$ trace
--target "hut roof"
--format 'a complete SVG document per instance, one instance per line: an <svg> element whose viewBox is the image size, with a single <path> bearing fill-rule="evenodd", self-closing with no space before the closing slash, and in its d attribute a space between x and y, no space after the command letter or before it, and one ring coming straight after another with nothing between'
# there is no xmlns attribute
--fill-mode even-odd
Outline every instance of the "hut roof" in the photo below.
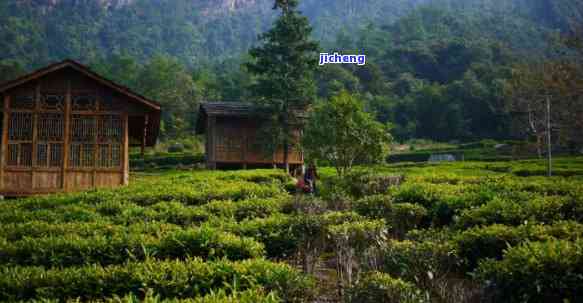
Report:
<svg viewBox="0 0 583 303"><path fill-rule="evenodd" d="M205 102L200 105L200 107L196 127L196 131L199 135L205 133L206 129L206 120L208 116L237 117L260 117L266 114L268 111L255 104L247 102ZM295 110L296 117L301 118L306 118L306 112L301 110Z"/></svg>
<svg viewBox="0 0 583 303"><path fill-rule="evenodd" d="M112 81L94 72L84 65L71 59L69 59L52 64L10 81L0 83L0 94L13 88L55 72L67 68L71 68L97 82L125 96L130 100L148 108L154 113L150 114L146 142L149 147L155 145L159 133L160 117L160 112L161 108L159 103L134 92L128 88ZM141 137L141 134L132 134Z"/></svg>
<svg viewBox="0 0 583 303"><path fill-rule="evenodd" d="M209 102L201 104L200 109L200 113L203 113L207 115L222 116L249 116L257 114L258 107L251 103L235 102Z"/></svg>

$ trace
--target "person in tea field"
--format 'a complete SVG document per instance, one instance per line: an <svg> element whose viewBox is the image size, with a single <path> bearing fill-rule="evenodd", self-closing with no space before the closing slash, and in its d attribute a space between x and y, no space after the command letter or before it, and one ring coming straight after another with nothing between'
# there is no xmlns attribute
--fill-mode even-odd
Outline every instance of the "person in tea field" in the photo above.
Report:
<svg viewBox="0 0 583 303"><path fill-rule="evenodd" d="M298 177L296 181L296 192L299 193L310 193L311 191L311 189L308 183L305 182L305 177L303 173L299 172L297 175Z"/></svg>
<svg viewBox="0 0 583 303"><path fill-rule="evenodd" d="M310 193L316 193L317 191L316 181L319 177L317 173L317 169L315 164L311 163L305 173L304 178L305 183L310 186Z"/></svg>

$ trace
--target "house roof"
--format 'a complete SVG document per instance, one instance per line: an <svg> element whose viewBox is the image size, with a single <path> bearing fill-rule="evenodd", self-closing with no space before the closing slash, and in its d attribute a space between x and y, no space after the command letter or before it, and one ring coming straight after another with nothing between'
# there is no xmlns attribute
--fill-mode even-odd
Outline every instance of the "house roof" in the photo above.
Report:
<svg viewBox="0 0 583 303"><path fill-rule="evenodd" d="M0 93L25 83L39 78L59 70L69 67L106 86L120 93L129 97L134 100L139 102L148 107L155 110L160 110L160 105L158 102L154 101L132 91L128 88L122 85L116 83L94 72L84 65L71 59L66 59L66 60L52 64L10 81L0 84Z"/></svg>
<svg viewBox="0 0 583 303"><path fill-rule="evenodd" d="M142 105L150 110L147 133L146 145L151 146L155 145L159 132L161 107L159 103L134 92L128 88L103 77L89 69L88 67L73 60L68 59L63 61L52 64L10 81L5 82L0 84L0 94L26 83L66 68L70 68L107 87L125 96L130 100ZM139 138L143 137L143 127L138 128L130 126L130 136Z"/></svg>
<svg viewBox="0 0 583 303"><path fill-rule="evenodd" d="M200 106L196 127L196 132L199 134L205 133L206 129L206 120L208 116L237 117L254 117L261 118L262 115L266 115L268 109L263 109L259 106L253 103L245 102L203 102ZM306 111L295 110L296 117L303 119L306 118Z"/></svg>
<svg viewBox="0 0 583 303"><path fill-rule="evenodd" d="M248 116L253 115L258 113L258 107L251 103L235 102L207 102L200 105L200 113L203 113L207 115L222 116Z"/></svg>

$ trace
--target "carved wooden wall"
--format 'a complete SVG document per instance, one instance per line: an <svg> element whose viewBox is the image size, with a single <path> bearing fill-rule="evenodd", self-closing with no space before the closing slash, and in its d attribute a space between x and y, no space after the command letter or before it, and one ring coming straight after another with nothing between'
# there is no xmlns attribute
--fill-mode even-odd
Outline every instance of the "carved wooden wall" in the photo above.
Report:
<svg viewBox="0 0 583 303"><path fill-rule="evenodd" d="M230 164L280 164L284 163L284 155L282 147L274 154L269 154L262 145L260 125L255 119L238 117L209 117L209 129L207 132L207 156L211 164L221 163ZM300 137L300 130L295 130L297 140L289 147L289 160L290 164L303 164L303 156L300 149L293 145L299 141Z"/></svg>
<svg viewBox="0 0 583 303"><path fill-rule="evenodd" d="M5 195L15 195L61 191L68 191L96 187L110 187L124 184L128 171L126 152L128 110L123 101L108 90L78 75L61 72L53 76L44 78L9 91L4 98L3 122L2 141L3 145L2 150L3 155L0 182L1 191Z"/></svg>

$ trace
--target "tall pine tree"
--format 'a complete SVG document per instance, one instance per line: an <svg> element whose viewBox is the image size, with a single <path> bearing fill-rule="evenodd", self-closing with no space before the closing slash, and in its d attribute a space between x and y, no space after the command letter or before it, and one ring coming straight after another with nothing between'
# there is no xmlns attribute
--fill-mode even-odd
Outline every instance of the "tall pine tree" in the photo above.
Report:
<svg viewBox="0 0 583 303"><path fill-rule="evenodd" d="M316 87L314 77L314 72L318 65L318 55L319 45L310 38L312 29L307 18L298 11L298 0L276 0L273 9L281 9L281 14L275 23L273 28L259 37L261 45L250 50L251 61L245 65L255 79L251 87L252 94L258 104L268 115L269 119L264 128L264 138L268 139L263 144L272 152L276 151L279 147L283 147L285 170L289 172L289 149L294 141L293 126L299 123L297 113L304 110L312 103L316 96Z"/></svg>

